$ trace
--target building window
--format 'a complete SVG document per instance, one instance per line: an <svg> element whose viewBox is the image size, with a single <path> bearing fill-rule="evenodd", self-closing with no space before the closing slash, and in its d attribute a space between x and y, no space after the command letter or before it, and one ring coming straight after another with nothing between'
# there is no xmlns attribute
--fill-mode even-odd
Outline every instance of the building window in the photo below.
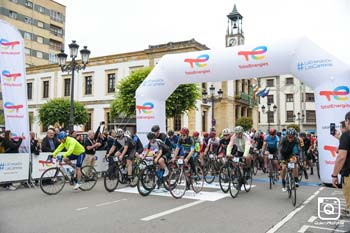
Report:
<svg viewBox="0 0 350 233"><path fill-rule="evenodd" d="M58 41L52 40L50 40L50 49L56 50L59 51L62 49L62 43Z"/></svg>
<svg viewBox="0 0 350 233"><path fill-rule="evenodd" d="M43 98L48 98L49 96L49 81L47 80L45 81L43 81Z"/></svg>
<svg viewBox="0 0 350 233"><path fill-rule="evenodd" d="M267 112L268 122L270 123L274 123L274 113L272 110L271 112Z"/></svg>
<svg viewBox="0 0 350 233"><path fill-rule="evenodd" d="M86 132L87 131L88 131L92 129L91 126L92 128L92 113L89 112L88 115L88 120L84 127Z"/></svg>
<svg viewBox="0 0 350 233"><path fill-rule="evenodd" d="M294 83L294 78L292 77L290 78L286 78L286 85L293 85Z"/></svg>
<svg viewBox="0 0 350 233"><path fill-rule="evenodd" d="M235 83L235 95L238 95L239 93L240 80L236 80Z"/></svg>
<svg viewBox="0 0 350 233"><path fill-rule="evenodd" d="M28 100L31 100L32 98L32 83L27 83L27 96Z"/></svg>
<svg viewBox="0 0 350 233"><path fill-rule="evenodd" d="M274 96L272 95L268 95L267 98L267 104L273 104L274 102Z"/></svg>
<svg viewBox="0 0 350 233"><path fill-rule="evenodd" d="M9 11L9 17L15 19L17 19L17 13L13 11Z"/></svg>
<svg viewBox="0 0 350 233"><path fill-rule="evenodd" d="M43 53L39 51L37 51L36 56L36 57L41 58L43 58Z"/></svg>
<svg viewBox="0 0 350 233"><path fill-rule="evenodd" d="M91 95L92 93L92 76L85 76L85 95Z"/></svg>
<svg viewBox="0 0 350 233"><path fill-rule="evenodd" d="M258 123L261 123L261 116L259 111L258 114Z"/></svg>
<svg viewBox="0 0 350 233"><path fill-rule="evenodd" d="M61 22L62 24L63 20L63 15L59 12L52 10L50 10L50 17L53 21L54 20L58 22Z"/></svg>
<svg viewBox="0 0 350 233"><path fill-rule="evenodd" d="M45 8L39 5L36 6L38 6L38 10L40 13L44 13L45 12Z"/></svg>
<svg viewBox="0 0 350 233"><path fill-rule="evenodd" d="M49 62L50 64L57 63L57 58L56 54L49 54Z"/></svg>
<svg viewBox="0 0 350 233"><path fill-rule="evenodd" d="M39 36L37 36L37 42L39 43L43 43L44 39L43 41L43 37Z"/></svg>
<svg viewBox="0 0 350 233"><path fill-rule="evenodd" d="M315 102L314 93L305 93L305 101L308 102Z"/></svg>
<svg viewBox="0 0 350 233"><path fill-rule="evenodd" d="M44 23L40 21L37 21L37 26L41 28L44 28Z"/></svg>
<svg viewBox="0 0 350 233"><path fill-rule="evenodd" d="M70 96L70 83L71 79L64 79L64 96Z"/></svg>
<svg viewBox="0 0 350 233"><path fill-rule="evenodd" d="M309 122L316 122L316 114L314 110L307 110L306 113L306 121Z"/></svg>
<svg viewBox="0 0 350 233"><path fill-rule="evenodd" d="M25 5L29 8L33 8L33 3L30 1L26 1Z"/></svg>
<svg viewBox="0 0 350 233"><path fill-rule="evenodd" d="M207 111L203 111L202 114L202 132L208 131L207 130Z"/></svg>
<svg viewBox="0 0 350 233"><path fill-rule="evenodd" d="M294 102L294 95L292 94L286 94L286 102Z"/></svg>
<svg viewBox="0 0 350 233"><path fill-rule="evenodd" d="M293 111L287 111L286 114L286 122L293 122L294 120L294 115Z"/></svg>
<svg viewBox="0 0 350 233"><path fill-rule="evenodd" d="M31 33L27 32L24 32L23 35L24 38L30 40L31 40Z"/></svg>
<svg viewBox="0 0 350 233"><path fill-rule="evenodd" d="M245 80L241 80L241 92L244 93L245 91Z"/></svg>
<svg viewBox="0 0 350 233"><path fill-rule="evenodd" d="M115 84L116 86L115 79L115 73L112 73L107 75L108 77L108 93L114 93L115 91Z"/></svg>
<svg viewBox="0 0 350 233"><path fill-rule="evenodd" d="M25 48L25 53L26 55L30 55L31 53L31 49L27 48Z"/></svg>
<svg viewBox="0 0 350 233"><path fill-rule="evenodd" d="M28 24L32 24L32 18L29 17L25 17L24 20L24 22Z"/></svg>
<svg viewBox="0 0 350 233"><path fill-rule="evenodd" d="M274 79L267 79L266 82L266 87L274 87Z"/></svg>
<svg viewBox="0 0 350 233"><path fill-rule="evenodd" d="M175 115L174 120L174 129L175 131L179 131L181 128L181 115Z"/></svg>
<svg viewBox="0 0 350 233"><path fill-rule="evenodd" d="M51 33L55 35L55 36L62 37L63 37L63 29L59 27L52 25L50 25L50 29Z"/></svg>

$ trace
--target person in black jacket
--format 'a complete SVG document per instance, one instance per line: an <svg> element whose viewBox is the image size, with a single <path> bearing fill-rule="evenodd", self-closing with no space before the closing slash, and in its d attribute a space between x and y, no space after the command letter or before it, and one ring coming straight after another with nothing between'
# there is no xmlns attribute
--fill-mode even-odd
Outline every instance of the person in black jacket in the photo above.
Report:
<svg viewBox="0 0 350 233"><path fill-rule="evenodd" d="M61 144L55 136L55 132L51 129L50 128L47 132L47 134L44 138L42 142L42 152L52 152Z"/></svg>
<svg viewBox="0 0 350 233"><path fill-rule="evenodd" d="M164 143L170 148L172 148L172 144L171 142L165 133L160 133L160 129L159 125L154 125L153 127L152 125L151 131L156 134L156 139L158 139L162 141Z"/></svg>
<svg viewBox="0 0 350 233"><path fill-rule="evenodd" d="M31 153L37 155L39 155L40 149L40 145L39 147L38 141L39 140L35 139L35 134L34 132L30 132L30 141Z"/></svg>

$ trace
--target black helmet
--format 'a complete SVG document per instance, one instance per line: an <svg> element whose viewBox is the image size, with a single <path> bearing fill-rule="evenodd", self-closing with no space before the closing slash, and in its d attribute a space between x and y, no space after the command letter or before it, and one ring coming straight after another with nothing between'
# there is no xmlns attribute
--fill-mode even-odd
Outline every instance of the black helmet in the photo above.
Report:
<svg viewBox="0 0 350 233"><path fill-rule="evenodd" d="M150 140L152 140L156 138L156 136L154 132L149 132L147 135L147 139Z"/></svg>
<svg viewBox="0 0 350 233"><path fill-rule="evenodd" d="M296 136L297 133L295 129L293 128L288 128L286 131L286 135L289 136Z"/></svg>
<svg viewBox="0 0 350 233"><path fill-rule="evenodd" d="M168 136L173 136L174 135L174 131L172 130L170 130L167 132Z"/></svg>
<svg viewBox="0 0 350 233"><path fill-rule="evenodd" d="M160 129L159 125L156 125L152 126L151 130L152 132L156 132L160 130Z"/></svg>

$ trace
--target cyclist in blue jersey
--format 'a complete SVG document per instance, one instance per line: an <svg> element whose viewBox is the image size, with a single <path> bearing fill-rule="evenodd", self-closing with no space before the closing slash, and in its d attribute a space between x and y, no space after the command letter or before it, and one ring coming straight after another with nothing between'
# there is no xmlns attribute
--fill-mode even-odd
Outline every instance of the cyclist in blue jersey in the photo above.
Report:
<svg viewBox="0 0 350 233"><path fill-rule="evenodd" d="M269 135L266 136L263 145L262 150L264 157L264 165L265 169L267 169L268 159L268 155L271 154L274 156L274 165L278 171L279 167L278 160L278 148L280 140L280 138L275 134L277 133L276 129L272 128L269 131Z"/></svg>

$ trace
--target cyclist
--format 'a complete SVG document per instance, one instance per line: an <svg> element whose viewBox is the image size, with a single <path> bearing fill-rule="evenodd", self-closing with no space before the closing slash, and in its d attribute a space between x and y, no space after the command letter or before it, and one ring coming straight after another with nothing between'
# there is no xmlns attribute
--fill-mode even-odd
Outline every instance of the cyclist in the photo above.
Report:
<svg viewBox="0 0 350 233"><path fill-rule="evenodd" d="M196 157L200 152L200 149L201 141L199 137L199 133L198 131L194 131L192 135L193 141L194 141L195 151L194 153Z"/></svg>
<svg viewBox="0 0 350 233"><path fill-rule="evenodd" d="M170 158L171 154L171 150L165 143L158 139L156 139L156 137L155 133L151 132L147 133L147 138L149 141L145 148L146 148L144 153L146 155L150 152L154 153L155 158L154 159L154 163L156 164L158 163L162 169L164 169L163 177L164 177L168 176L169 172L169 171L166 165L166 161Z"/></svg>
<svg viewBox="0 0 350 233"><path fill-rule="evenodd" d="M168 137L172 145L172 150L175 150L176 148L176 147L179 137L176 135L175 134L173 130L170 130L167 132L168 136Z"/></svg>
<svg viewBox="0 0 350 233"><path fill-rule="evenodd" d="M275 134L277 133L276 129L272 128L269 131L269 135L266 136L263 145L262 150L264 157L264 168L267 169L268 161L268 154L272 154L274 157L274 159L273 164L276 169L279 170L278 157L278 149L280 138Z"/></svg>
<svg viewBox="0 0 350 233"><path fill-rule="evenodd" d="M222 133L223 137L220 139L219 144L218 154L220 158L221 157L226 156L227 147L230 141L231 137L231 132L229 128L227 128L222 131ZM237 150L237 148L236 147L231 150ZM236 151L233 151L233 153L234 155Z"/></svg>
<svg viewBox="0 0 350 233"><path fill-rule="evenodd" d="M108 160L110 165L114 163L113 158L113 153L117 148L117 152L114 154L119 157L119 161L121 161L125 158L126 158L127 164L128 182L131 182L132 178L132 164L136 151L136 145L134 141L129 137L124 135L124 133L123 129L118 128L116 132L116 138L113 145L107 154L106 157Z"/></svg>
<svg viewBox="0 0 350 233"><path fill-rule="evenodd" d="M59 139L61 143L56 149L53 153L53 157L57 157L58 160L62 160L63 156L63 161L67 164L73 167L74 167L71 162L71 160L77 160L76 169L76 180L77 180L73 188L73 189L77 190L80 186L81 170L82 164L84 160L85 156L85 150L83 146L75 139L71 137L68 136L66 132L62 131L57 134L57 139ZM68 151L64 152L62 156L61 156L57 156L58 153L61 152L64 148Z"/></svg>
<svg viewBox="0 0 350 233"><path fill-rule="evenodd" d="M204 152L205 155L209 152L215 155L217 155L217 154L219 147L220 140L217 136L216 138L216 131L214 131L212 130L209 135L210 139L209 137L208 143Z"/></svg>
<svg viewBox="0 0 350 233"><path fill-rule="evenodd" d="M235 155L237 157L244 157L246 166L249 170L251 167L251 158L249 152L251 145L251 140L249 136L250 135L245 134L242 126L236 126L234 129L234 135L231 136L230 142L227 147L226 155L231 155L231 152L234 145L238 146L237 147L237 151Z"/></svg>
<svg viewBox="0 0 350 233"><path fill-rule="evenodd" d="M177 158L177 156L181 156L184 157L185 164L191 163L190 164L193 174L196 172L194 162L192 156L194 152L194 142L192 138L190 137L189 136L189 129L185 127L183 127L180 131L180 138L178 142L177 147L175 150L174 154L174 158L171 161L174 163Z"/></svg>
<svg viewBox="0 0 350 233"><path fill-rule="evenodd" d="M205 155L204 153L208 144L209 138L209 134L206 132L204 132L202 133L203 137L200 150L200 154L199 157L201 166L204 166L204 155Z"/></svg>
<svg viewBox="0 0 350 233"><path fill-rule="evenodd" d="M306 162L305 160L303 166L306 168L306 166L309 166L311 170L310 175L313 175L313 156L311 150L312 150L311 141L309 137L308 138L305 132L301 132L303 133L300 133L300 137L302 138L304 146L302 148L303 153L306 158ZM308 179L308 176L307 171L305 168L305 178Z"/></svg>
<svg viewBox="0 0 350 233"><path fill-rule="evenodd" d="M292 156L295 156L299 154L300 148L300 143L298 139L297 138L297 133L295 129L293 128L288 128L286 131L286 137L282 139L281 143L280 144L279 149L281 157L282 168L281 172L282 186L283 186L282 191L287 191L286 186L285 188L286 183L285 178L287 166L287 163L291 160ZM295 165L293 170L293 174L295 181L296 188L297 187L299 187L298 180L298 166Z"/></svg>
<svg viewBox="0 0 350 233"><path fill-rule="evenodd" d="M156 134L157 139L159 139L165 143L169 148L172 148L172 144L171 142L165 133L160 133L160 129L159 125L154 125L153 127L152 125L151 131Z"/></svg>

